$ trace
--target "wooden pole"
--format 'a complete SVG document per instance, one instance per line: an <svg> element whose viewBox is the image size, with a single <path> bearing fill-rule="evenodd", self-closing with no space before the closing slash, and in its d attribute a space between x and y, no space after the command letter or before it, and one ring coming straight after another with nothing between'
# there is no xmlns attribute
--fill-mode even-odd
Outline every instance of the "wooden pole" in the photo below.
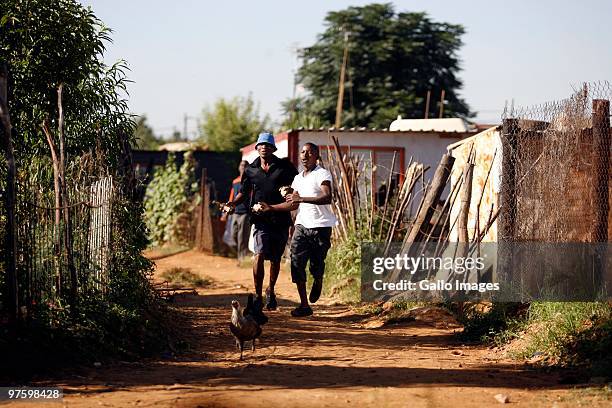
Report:
<svg viewBox="0 0 612 408"><path fill-rule="evenodd" d="M389 170L389 174L383 210L378 236L378 240L380 241L382 237L383 227L384 223L385 223L388 206L388 202L391 192L391 184L393 173L395 166L397 151L393 151L393 156L391 168Z"/></svg>
<svg viewBox="0 0 612 408"><path fill-rule="evenodd" d="M455 160L450 154L444 154L434 175L431 186L428 191L423 201L423 204L418 213L406 240L406 244L411 244L423 237L437 204L450 176L451 171Z"/></svg>
<svg viewBox="0 0 612 408"><path fill-rule="evenodd" d="M344 37L345 44L344 48L342 65L341 66L337 104L336 110L335 127L337 129L341 127L341 121L343 104L344 92L345 75L346 67L348 59L348 34L349 33L345 32Z"/></svg>
<svg viewBox="0 0 612 408"><path fill-rule="evenodd" d="M511 281L513 270L513 251L510 246L512 241L516 241L515 232L515 228L517 208L517 194L516 171L518 156L517 150L518 146L517 139L520 131L518 119L504 119L502 126L502 171L503 177L498 206L499 215L498 230L498 243L499 241L497 272L498 277L497 281L501 283Z"/></svg>
<svg viewBox="0 0 612 408"><path fill-rule="evenodd" d="M201 169L200 190L200 205L198 208L198 217L196 225L196 248L201 251L203 248L203 240L204 218L204 205L205 197L206 179L207 173L205 168Z"/></svg>
<svg viewBox="0 0 612 408"><path fill-rule="evenodd" d="M443 88L441 92L440 107L439 114L439 118L443 118L444 107L445 91Z"/></svg>
<svg viewBox="0 0 612 408"><path fill-rule="evenodd" d="M45 133L50 149L53 168L54 189L55 201L55 229L54 233L55 243L55 254L56 274L55 278L56 290L56 295L59 297L62 291L61 282L61 267L60 263L61 251L61 243L62 239L60 230L61 226L61 198L60 165L60 161L57 155L56 146L54 140L53 133L50 128L48 120L44 120L42 126L43 132Z"/></svg>
<svg viewBox="0 0 612 408"><path fill-rule="evenodd" d="M469 242L468 227L468 222L470 205L472 193L472 185L474 165L471 162L471 157L469 157L464 170L464 181L462 186L459 218L458 223L458 241L463 244L461 247L461 257L466 257Z"/></svg>
<svg viewBox="0 0 612 408"><path fill-rule="evenodd" d="M429 115L429 109L431 93L431 90L428 90L427 93L425 111L425 119L428 119Z"/></svg>
<svg viewBox="0 0 612 408"><path fill-rule="evenodd" d="M335 146L337 158L340 166L342 181L343 179L343 186L347 196L346 198L347 200L348 209L351 215L350 219L350 223L351 227L355 228L355 223L356 213L354 205L349 187L350 183L349 182L347 171L344 161L341 155L340 145L338 140L335 136L331 136L333 142Z"/></svg>
<svg viewBox="0 0 612 408"><path fill-rule="evenodd" d="M74 263L72 241L72 230L68 197L68 192L66 182L65 133L63 103L63 83L58 86L58 127L60 154L60 158L59 167L60 171L61 191L63 205L64 231L64 246L66 262L70 276L70 298L72 307L71 312L76 313L76 306L78 287L78 276Z"/></svg>
<svg viewBox="0 0 612 408"><path fill-rule="evenodd" d="M9 322L14 325L19 318L19 312L18 279L16 269L16 256L17 252L16 241L16 222L15 218L16 190L15 180L16 176L16 170L12 139L12 128L8 106L8 68L3 62L0 66L0 120L2 124L2 144L7 168L7 172L6 199L5 197L7 215L6 224L6 240L5 244L6 258L6 269L8 300Z"/></svg>
<svg viewBox="0 0 612 408"><path fill-rule="evenodd" d="M611 147L610 126L610 104L609 100L597 99L593 101L593 115L592 119L593 127L593 140L595 156L593 162L594 167L596 174L595 179L594 198L593 202L595 211L594 218L594 229L593 234L594 242L608 242L609 185L610 169L610 151Z"/></svg>

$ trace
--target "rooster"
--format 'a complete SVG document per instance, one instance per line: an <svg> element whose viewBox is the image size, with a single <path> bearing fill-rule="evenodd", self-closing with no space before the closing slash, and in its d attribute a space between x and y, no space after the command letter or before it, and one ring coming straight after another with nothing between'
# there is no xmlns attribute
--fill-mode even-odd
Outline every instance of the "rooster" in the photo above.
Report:
<svg viewBox="0 0 612 408"><path fill-rule="evenodd" d="M253 316L252 311L254 310L253 303L253 295L249 294L247 306L244 315L239 302L236 300L232 300L232 311L231 322L229 326L231 332L236 340L236 345L240 352L240 360L243 359L244 342L251 341L252 351L255 352L255 341L262 334L262 329Z"/></svg>

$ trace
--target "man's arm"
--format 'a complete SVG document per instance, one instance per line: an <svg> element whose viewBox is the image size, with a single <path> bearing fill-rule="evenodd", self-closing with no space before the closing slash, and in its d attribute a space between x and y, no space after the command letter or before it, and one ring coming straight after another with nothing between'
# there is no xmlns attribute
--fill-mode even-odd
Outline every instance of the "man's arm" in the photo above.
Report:
<svg viewBox="0 0 612 408"><path fill-rule="evenodd" d="M232 209L229 211L233 211L237 205L241 204L248 197L250 193L252 188L252 183L244 171L241 181L241 187L238 193L232 198L230 195L230 200L224 205ZM232 191L233 193L233 188Z"/></svg>
<svg viewBox="0 0 612 408"><path fill-rule="evenodd" d="M287 196L287 202L292 203L306 203L318 205L324 205L331 204L332 200L331 189L331 184L329 180L324 180L321 184L322 193L315 197L301 197L297 191L295 191L291 194Z"/></svg>
<svg viewBox="0 0 612 408"><path fill-rule="evenodd" d="M263 202L258 203L262 206L262 208L261 212L266 212L270 211L275 212L283 212L292 211L298 208L299 204L298 203L294 203L286 202L278 204L271 205Z"/></svg>

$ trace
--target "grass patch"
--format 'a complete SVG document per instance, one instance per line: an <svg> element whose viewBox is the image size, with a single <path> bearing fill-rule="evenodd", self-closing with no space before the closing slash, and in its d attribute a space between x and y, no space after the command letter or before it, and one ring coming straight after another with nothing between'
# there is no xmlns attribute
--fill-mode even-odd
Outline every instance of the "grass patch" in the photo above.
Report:
<svg viewBox="0 0 612 408"><path fill-rule="evenodd" d="M606 303L600 302L535 302L530 305L527 318L524 324L525 329L535 325L539 326L538 330L526 333L528 341L525 348L518 353L518 357L527 357L536 352L546 352L555 357L561 357L566 350L567 346L574 342L583 333L602 323L610 329L612 315L610 306Z"/></svg>
<svg viewBox="0 0 612 408"><path fill-rule="evenodd" d="M537 302L531 304L528 317L525 323L525 346L513 353L517 358L528 358L539 352L544 353L556 364L566 366L582 366L590 369L591 375L612 378L612 356L610 352L612 348L612 307L606 302ZM534 327L538 330L529 330Z"/></svg>
<svg viewBox="0 0 612 408"><path fill-rule="evenodd" d="M210 285L211 281L198 275L194 273L188 268L178 267L168 269L161 274L161 278L167 281L171 285L183 286L196 287L205 287Z"/></svg>
<svg viewBox="0 0 612 408"><path fill-rule="evenodd" d="M464 339L493 343L499 346L509 345L507 351L512 358L526 359L540 355L545 357L547 364L568 367L577 367L587 369L590 375L612 378L612 306L605 302L534 302L528 305L505 303L493 304L489 310L467 312L463 320L464 330L460 335Z"/></svg>
<svg viewBox="0 0 612 408"><path fill-rule="evenodd" d="M520 332L524 329L525 325L526 311L528 306L520 303L494 303L484 308L482 304L475 303L473 304L465 304L464 309L462 313L455 313L460 323L464 325L464 330L458 335L462 340L473 341L478 341L484 343L494 343L498 345L504 344L520 336Z"/></svg>
<svg viewBox="0 0 612 408"><path fill-rule="evenodd" d="M152 260L160 259L190 250L190 247L176 244L167 244L167 245L156 247L150 248L144 251L143 250L143 255L149 259Z"/></svg>
<svg viewBox="0 0 612 408"><path fill-rule="evenodd" d="M356 239L352 238L346 241L334 243L328 253L326 264L325 276L323 289L326 296L337 298L344 302L351 303L355 303L360 302L361 298L360 288L361 282L361 251L360 242Z"/></svg>

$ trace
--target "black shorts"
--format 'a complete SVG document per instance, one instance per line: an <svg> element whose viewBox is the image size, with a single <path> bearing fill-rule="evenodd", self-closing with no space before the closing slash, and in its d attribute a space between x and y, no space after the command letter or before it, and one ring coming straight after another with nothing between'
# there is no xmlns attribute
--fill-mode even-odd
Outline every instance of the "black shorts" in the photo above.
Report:
<svg viewBox="0 0 612 408"><path fill-rule="evenodd" d="M331 245L331 227L307 228L299 224L296 225L291 244L291 276L294 283L306 282L306 264L310 260L310 272L315 279L322 279L325 268L325 260L328 251Z"/></svg>
<svg viewBox="0 0 612 408"><path fill-rule="evenodd" d="M265 260L269 260L273 262L280 262L286 246L288 238L289 228L288 226L282 226L280 227L265 223L254 223L254 250L255 254L263 254Z"/></svg>

